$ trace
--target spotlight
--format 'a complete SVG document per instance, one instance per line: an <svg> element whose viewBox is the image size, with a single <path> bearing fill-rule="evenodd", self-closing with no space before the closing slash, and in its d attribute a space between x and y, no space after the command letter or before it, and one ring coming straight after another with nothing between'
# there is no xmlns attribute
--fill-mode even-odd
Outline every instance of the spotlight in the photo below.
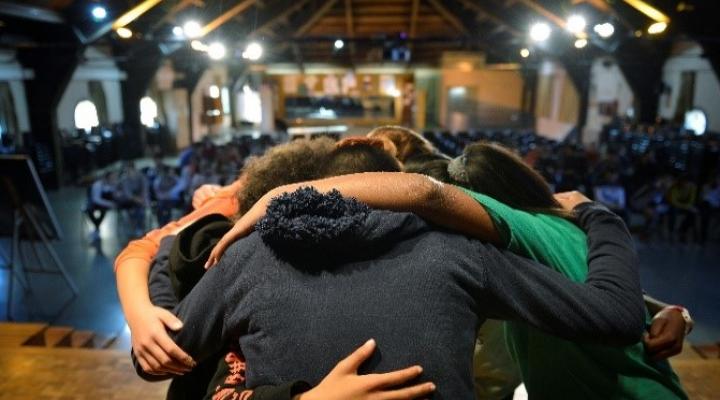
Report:
<svg viewBox="0 0 720 400"><path fill-rule="evenodd" d="M665 31L667 27L667 23L665 22L658 22L654 23L648 27L647 32L650 34L659 34Z"/></svg>
<svg viewBox="0 0 720 400"><path fill-rule="evenodd" d="M597 34L603 38L607 38L613 35L614 31L614 27L611 23L607 22L606 23L600 24L596 24L593 29Z"/></svg>
<svg viewBox="0 0 720 400"><path fill-rule="evenodd" d="M107 16L107 11L104 7L100 6L95 6L91 11L91 13L93 17L96 21L104 20Z"/></svg>
<svg viewBox="0 0 720 400"><path fill-rule="evenodd" d="M132 37L133 33L129 28L124 27L116 28L116 32L118 36L124 39L128 39Z"/></svg>
<svg viewBox="0 0 720 400"><path fill-rule="evenodd" d="M581 39L577 39L574 43L575 48L576 48L580 49L585 47L586 46L588 42L586 39L582 38Z"/></svg>
<svg viewBox="0 0 720 400"><path fill-rule="evenodd" d="M202 27L197 21L191 20L186 22L183 26L183 31L185 36L189 38L196 38L201 36L202 32Z"/></svg>
<svg viewBox="0 0 720 400"><path fill-rule="evenodd" d="M530 32L530 37L533 41L540 42L544 41L548 39L551 33L551 29L548 24L544 23L536 23L531 27Z"/></svg>
<svg viewBox="0 0 720 400"><path fill-rule="evenodd" d="M219 60L224 58L226 54L226 50L225 46L221 43L218 42L214 42L209 45L207 49L208 55L211 59L215 60Z"/></svg>
<svg viewBox="0 0 720 400"><path fill-rule="evenodd" d="M520 51L520 56L524 58L525 58L529 57L530 53L529 49L525 48L522 48Z"/></svg>
<svg viewBox="0 0 720 400"><path fill-rule="evenodd" d="M261 45L256 42L250 42L242 54L243 58L253 61L257 61L261 58L263 53L263 49Z"/></svg>
<svg viewBox="0 0 720 400"><path fill-rule="evenodd" d="M191 48L192 48L197 51L208 51L208 46L199 40L192 40L191 43Z"/></svg>
<svg viewBox="0 0 720 400"><path fill-rule="evenodd" d="M208 90L209 96L212 98L219 98L220 96L220 90L218 86L216 85L211 85Z"/></svg>
<svg viewBox="0 0 720 400"><path fill-rule="evenodd" d="M334 43L334 48L337 50L339 50L343 48L344 46L344 41L340 39L336 39Z"/></svg>
<svg viewBox="0 0 720 400"><path fill-rule="evenodd" d="M585 18L580 15L571 15L567 20L566 25L566 29L570 32L576 34L584 31L586 26L586 22Z"/></svg>
<svg viewBox="0 0 720 400"><path fill-rule="evenodd" d="M184 38L185 36L183 28L179 26L175 26L172 30L173 35L177 38Z"/></svg>

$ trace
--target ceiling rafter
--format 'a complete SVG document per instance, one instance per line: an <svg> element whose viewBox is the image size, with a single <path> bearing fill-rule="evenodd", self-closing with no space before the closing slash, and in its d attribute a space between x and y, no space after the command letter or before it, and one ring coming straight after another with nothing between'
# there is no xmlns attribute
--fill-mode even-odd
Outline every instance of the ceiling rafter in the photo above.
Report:
<svg viewBox="0 0 720 400"><path fill-rule="evenodd" d="M458 17L449 11L442 3L437 0L427 0L436 11L448 22L455 28L459 31L463 33L464 35L469 36L469 31Z"/></svg>
<svg viewBox="0 0 720 400"><path fill-rule="evenodd" d="M254 4L257 0L243 0L217 17L202 28L200 37L204 36L218 28L247 9Z"/></svg>
<svg viewBox="0 0 720 400"><path fill-rule="evenodd" d="M318 21L321 18L336 4L337 0L328 0L316 11L312 14L310 18L297 29L294 34L294 37L300 37L313 27Z"/></svg>
<svg viewBox="0 0 720 400"><path fill-rule="evenodd" d="M419 11L419 0L412 0L412 4L410 16L410 20L409 39L415 39L417 32L417 23Z"/></svg>
<svg viewBox="0 0 720 400"><path fill-rule="evenodd" d="M286 21L288 17L302 8L311 0L299 0L301 1L296 1L282 12L274 16L252 31L248 36L254 36L258 34L263 33L269 34L272 33L270 29L271 28L278 23L282 21Z"/></svg>
<svg viewBox="0 0 720 400"><path fill-rule="evenodd" d="M154 23L150 29L150 32L153 32L157 30L164 24L173 21L178 13L191 6L200 7L204 7L204 2L201 0L182 0L177 4L172 7L161 19Z"/></svg>
<svg viewBox="0 0 720 400"><path fill-rule="evenodd" d="M469 0L460 0L461 3L466 7L474 11L475 13L483 18L488 20L503 28L503 29L511 34L516 37L520 37L524 36L524 33L500 17L492 13L482 6L477 2Z"/></svg>

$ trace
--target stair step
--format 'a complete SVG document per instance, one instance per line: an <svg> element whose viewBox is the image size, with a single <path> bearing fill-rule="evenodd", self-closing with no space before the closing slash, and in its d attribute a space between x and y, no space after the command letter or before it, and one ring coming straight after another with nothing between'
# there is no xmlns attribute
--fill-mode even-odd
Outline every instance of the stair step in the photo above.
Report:
<svg viewBox="0 0 720 400"><path fill-rule="evenodd" d="M26 341L23 345L28 346L34 346L55 347L64 340L68 340L68 337L73 333L73 328L60 326L50 326Z"/></svg>
<svg viewBox="0 0 720 400"><path fill-rule="evenodd" d="M720 359L720 344L710 344L708 345L698 345L692 346L695 351L704 359Z"/></svg>
<svg viewBox="0 0 720 400"><path fill-rule="evenodd" d="M119 332L116 336L115 340L110 344L109 349L128 351L131 349L131 338L129 330L124 329Z"/></svg>
<svg viewBox="0 0 720 400"><path fill-rule="evenodd" d="M99 349L105 349L110 348L115 341L116 341L117 337L116 335L100 334L96 334L92 341L93 347Z"/></svg>
<svg viewBox="0 0 720 400"><path fill-rule="evenodd" d="M43 331L49 325L42 323L22 323L4 322L0 324L0 347L20 347L22 344Z"/></svg>
<svg viewBox="0 0 720 400"><path fill-rule="evenodd" d="M93 339L95 335L93 331L73 331L70 335L66 337L57 344L56 347L88 348L93 348Z"/></svg>

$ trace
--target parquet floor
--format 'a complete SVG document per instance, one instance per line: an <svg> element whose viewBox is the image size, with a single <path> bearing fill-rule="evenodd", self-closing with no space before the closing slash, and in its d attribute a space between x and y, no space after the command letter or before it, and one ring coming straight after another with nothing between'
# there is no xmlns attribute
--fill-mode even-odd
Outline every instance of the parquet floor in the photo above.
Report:
<svg viewBox="0 0 720 400"><path fill-rule="evenodd" d="M132 367L127 351L88 349L31 347L0 348L0 369L4 376L0 381L0 400L24 400L32 398L38 398L58 400L81 400L100 399L117 400L164 399L168 383L147 383L137 377Z"/></svg>

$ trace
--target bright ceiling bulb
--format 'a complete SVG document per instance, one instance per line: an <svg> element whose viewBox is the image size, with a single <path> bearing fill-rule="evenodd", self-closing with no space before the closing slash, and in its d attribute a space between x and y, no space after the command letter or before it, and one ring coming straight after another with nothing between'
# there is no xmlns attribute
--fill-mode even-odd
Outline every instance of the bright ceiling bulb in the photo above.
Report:
<svg viewBox="0 0 720 400"><path fill-rule="evenodd" d="M128 38L132 37L133 33L131 30L125 27L121 27L117 29L116 30L116 34L117 32L118 36L124 39L128 39Z"/></svg>
<svg viewBox="0 0 720 400"><path fill-rule="evenodd" d="M201 36L202 32L202 28L197 21L192 20L186 22L183 26L183 31L185 36L189 38L196 38Z"/></svg>
<svg viewBox="0 0 720 400"><path fill-rule="evenodd" d="M199 40L194 40L190 42L192 48L197 51L206 51L208 50L208 46L207 46L202 42Z"/></svg>
<svg viewBox="0 0 720 400"><path fill-rule="evenodd" d="M179 26L174 26L172 30L173 35L178 38L184 38L185 36L183 28Z"/></svg>
<svg viewBox="0 0 720 400"><path fill-rule="evenodd" d="M648 30L646 31L650 34L659 34L665 31L667 27L667 23L665 22L656 22L649 26Z"/></svg>
<svg viewBox="0 0 720 400"><path fill-rule="evenodd" d="M586 22L585 18L580 15L571 15L567 20L566 25L566 29L570 32L576 34L584 31L586 26Z"/></svg>
<svg viewBox="0 0 720 400"><path fill-rule="evenodd" d="M334 48L338 50L342 49L344 46L344 41L340 39L336 39L334 43Z"/></svg>
<svg viewBox="0 0 720 400"><path fill-rule="evenodd" d="M574 43L575 48L581 49L582 48L587 47L585 46L589 43L588 42L586 39L582 38L581 39L577 39Z"/></svg>
<svg viewBox="0 0 720 400"><path fill-rule="evenodd" d="M107 11L104 7L100 6L95 6L91 11L91 13L94 19L99 21L100 20L104 20L107 16Z"/></svg>
<svg viewBox="0 0 720 400"><path fill-rule="evenodd" d="M207 49L208 55L211 59L215 60L219 60L224 58L226 54L226 48L223 43L214 42L209 45Z"/></svg>
<svg viewBox="0 0 720 400"><path fill-rule="evenodd" d="M613 35L614 31L614 26L610 23L608 22L600 24L596 24L593 29L598 35L604 38L607 38Z"/></svg>
<svg viewBox="0 0 720 400"><path fill-rule="evenodd" d="M219 98L220 96L220 88L216 85L211 85L208 90L209 96L212 98Z"/></svg>
<svg viewBox="0 0 720 400"><path fill-rule="evenodd" d="M250 42L242 54L243 58L253 61L259 60L262 56L263 50L262 46L256 42Z"/></svg>
<svg viewBox="0 0 720 400"><path fill-rule="evenodd" d="M520 50L520 53L521 57L525 58L529 57L530 53L529 49L525 48L524 48Z"/></svg>
<svg viewBox="0 0 720 400"><path fill-rule="evenodd" d="M551 33L551 29L549 25L545 23L537 23L531 26L530 33L530 37L533 41L540 42L544 41L548 39Z"/></svg>

